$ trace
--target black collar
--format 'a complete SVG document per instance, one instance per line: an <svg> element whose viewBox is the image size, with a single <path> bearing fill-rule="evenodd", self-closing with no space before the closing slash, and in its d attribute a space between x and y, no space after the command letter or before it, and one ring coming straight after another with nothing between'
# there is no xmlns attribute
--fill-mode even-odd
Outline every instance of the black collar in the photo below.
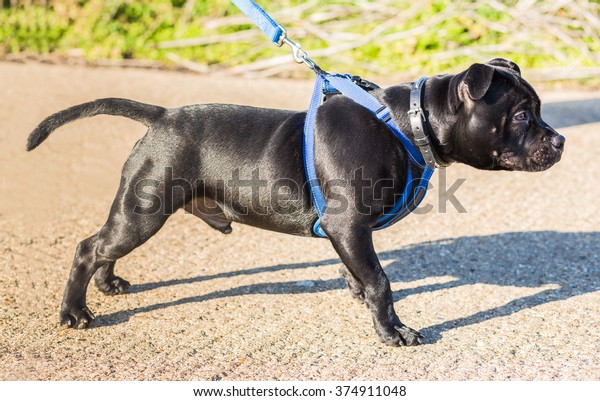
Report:
<svg viewBox="0 0 600 401"><path fill-rule="evenodd" d="M441 159L436 153L431 143L427 130L427 124L426 115L421 107L422 99L422 94L425 82L427 81L427 77L423 77L413 84L410 95L410 109L408 112L410 119L412 131L415 143L419 149L428 167L432 168L441 167L445 167L450 164Z"/></svg>

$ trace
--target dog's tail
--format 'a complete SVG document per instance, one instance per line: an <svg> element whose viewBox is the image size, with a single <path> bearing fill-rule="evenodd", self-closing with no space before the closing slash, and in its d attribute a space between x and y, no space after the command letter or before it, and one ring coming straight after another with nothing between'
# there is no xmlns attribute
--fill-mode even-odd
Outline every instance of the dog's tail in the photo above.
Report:
<svg viewBox="0 0 600 401"><path fill-rule="evenodd" d="M165 108L158 106L146 104L127 99L113 98L105 98L82 104L72 107L54 114L48 117L39 124L28 137L26 148L29 151L33 150L41 143L57 128L65 124L81 118L104 114L126 117L142 123L149 126L166 112Z"/></svg>

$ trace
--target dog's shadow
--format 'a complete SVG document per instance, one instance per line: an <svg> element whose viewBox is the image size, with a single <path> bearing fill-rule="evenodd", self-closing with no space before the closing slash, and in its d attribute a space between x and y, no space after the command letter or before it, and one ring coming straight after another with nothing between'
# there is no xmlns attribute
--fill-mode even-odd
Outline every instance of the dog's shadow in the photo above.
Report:
<svg viewBox="0 0 600 401"><path fill-rule="evenodd" d="M431 284L395 292L393 301L397 302L407 296L478 283L494 285L539 288L539 293L516 299L504 305L468 316L420 329L428 343L438 342L443 332L511 314L550 302L564 300L575 296L600 290L600 232L572 233L543 231L539 232L521 232L481 236L465 237L422 243L401 248L397 250L378 253L391 282L407 282L436 277L453 277L440 284ZM235 287L213 292L100 316L97 321L98 327L115 325L128 321L131 316L178 305L251 294L290 294L323 292L345 288L347 284L341 279L293 282L270 282ZM313 263L287 264L184 279L137 285L132 286L130 293L134 294L162 287L203 282L208 280L284 270L311 268L341 263L336 258Z"/></svg>

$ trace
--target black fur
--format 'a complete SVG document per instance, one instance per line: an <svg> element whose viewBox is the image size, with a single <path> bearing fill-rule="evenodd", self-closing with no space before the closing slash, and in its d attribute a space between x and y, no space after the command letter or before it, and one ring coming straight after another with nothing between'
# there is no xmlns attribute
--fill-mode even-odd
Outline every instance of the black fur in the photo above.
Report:
<svg viewBox="0 0 600 401"><path fill-rule="evenodd" d="M121 183L106 223L97 233L81 242L77 248L60 313L61 323L73 328L87 328L95 319L86 305L87 286L94 275L97 287L106 294L118 294L127 290L129 283L114 274L115 262L146 241L159 230L170 215L182 208L206 221L210 226L226 234L231 232L231 222L243 223L269 230L310 237L316 216L307 188L302 156L305 113L231 105L198 105L167 109L123 99L102 99L67 109L44 120L29 137L27 150L35 149L56 127L76 119L101 114L124 116L141 122L149 127L148 133L137 143L123 169ZM407 155L389 129L365 109L341 95L333 95L320 107L317 118L315 153L317 173L329 207L322 220L322 227L345 265L342 271L355 297L364 301L371 312L376 330L383 342L392 345L415 345L421 342L420 334L402 324L395 312L389 283L373 248L372 228L386 206L392 205L403 189L407 175ZM430 78L424 90L424 106L435 152L446 161L466 163L477 168L538 171L548 168L559 160L565 139L540 120L539 99L531 87L520 76L519 68L509 61L497 59L487 64L477 64L457 75L443 75ZM376 89L371 93L390 108L398 127L412 139L408 117L410 84L401 84L385 89ZM369 191L357 191L356 183L370 183Z"/></svg>
<svg viewBox="0 0 600 401"><path fill-rule="evenodd" d="M28 139L26 148L29 152L34 149L49 136L52 131L65 124L81 118L94 116L102 114L121 116L129 118L149 126L163 115L167 109L163 107L145 104L126 99L109 98L94 101L75 106L54 114L43 120L30 135Z"/></svg>

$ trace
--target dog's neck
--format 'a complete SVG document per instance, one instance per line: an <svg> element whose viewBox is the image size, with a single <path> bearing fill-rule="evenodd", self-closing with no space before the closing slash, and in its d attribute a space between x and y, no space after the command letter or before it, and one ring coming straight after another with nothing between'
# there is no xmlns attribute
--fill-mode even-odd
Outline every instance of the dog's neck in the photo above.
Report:
<svg viewBox="0 0 600 401"><path fill-rule="evenodd" d="M431 93L448 93L449 86L452 75L430 77L423 87L422 104L425 118L424 127L427 131L431 146L437 158L447 165L458 160L453 155L453 144L452 137L457 120L455 116L449 112L447 97L435 97ZM376 96L388 106L396 123L402 132L414 143L414 138L408 113L410 106L410 93L413 86L410 82L389 87L379 92Z"/></svg>

